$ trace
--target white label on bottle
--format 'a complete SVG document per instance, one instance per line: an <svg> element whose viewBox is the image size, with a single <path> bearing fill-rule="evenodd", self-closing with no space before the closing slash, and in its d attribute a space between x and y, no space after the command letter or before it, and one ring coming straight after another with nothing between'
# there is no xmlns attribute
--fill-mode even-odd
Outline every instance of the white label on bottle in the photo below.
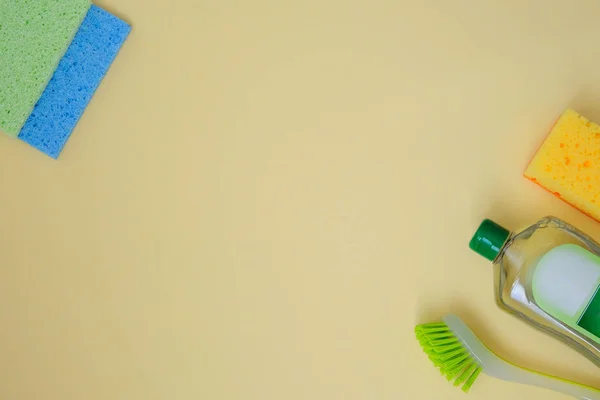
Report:
<svg viewBox="0 0 600 400"><path fill-rule="evenodd" d="M536 268L533 281L534 296L559 313L567 316L576 317L582 312L582 308L588 303L596 290L600 279L600 267L595 256L577 245L562 245L553 249L543 256Z"/></svg>

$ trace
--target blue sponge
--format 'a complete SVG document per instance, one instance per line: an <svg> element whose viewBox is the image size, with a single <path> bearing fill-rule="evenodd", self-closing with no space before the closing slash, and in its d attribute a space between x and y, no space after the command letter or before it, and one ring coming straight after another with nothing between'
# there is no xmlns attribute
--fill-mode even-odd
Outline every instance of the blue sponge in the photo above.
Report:
<svg viewBox="0 0 600 400"><path fill-rule="evenodd" d="M132 28L128 24L99 7L92 5L79 29L46 88L19 134L20 139L50 156L57 158L100 83Z"/></svg>

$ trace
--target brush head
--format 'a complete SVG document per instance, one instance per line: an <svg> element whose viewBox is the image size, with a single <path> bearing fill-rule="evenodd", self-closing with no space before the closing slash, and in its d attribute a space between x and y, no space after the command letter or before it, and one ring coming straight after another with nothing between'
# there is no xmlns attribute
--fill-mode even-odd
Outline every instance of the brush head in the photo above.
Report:
<svg viewBox="0 0 600 400"><path fill-rule="evenodd" d="M460 386L464 392L468 392L483 369L462 342L450 329L444 322L417 325L415 328L415 334L423 350L434 364L446 378L456 386Z"/></svg>

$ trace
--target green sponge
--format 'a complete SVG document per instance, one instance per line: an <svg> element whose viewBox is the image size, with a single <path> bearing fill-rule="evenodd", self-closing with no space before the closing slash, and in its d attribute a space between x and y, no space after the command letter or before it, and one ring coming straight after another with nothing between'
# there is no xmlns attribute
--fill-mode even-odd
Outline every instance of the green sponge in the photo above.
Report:
<svg viewBox="0 0 600 400"><path fill-rule="evenodd" d="M0 0L0 130L11 136L17 136L70 44L91 5L90 0Z"/></svg>

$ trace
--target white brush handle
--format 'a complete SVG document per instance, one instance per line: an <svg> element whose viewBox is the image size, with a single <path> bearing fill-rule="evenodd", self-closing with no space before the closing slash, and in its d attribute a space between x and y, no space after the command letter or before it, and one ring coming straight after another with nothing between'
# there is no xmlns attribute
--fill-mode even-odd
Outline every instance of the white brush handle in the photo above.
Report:
<svg viewBox="0 0 600 400"><path fill-rule="evenodd" d="M444 319L444 321L450 329L462 342L472 355L478 362L482 368L482 372L490 376L507 381L550 389L582 400L600 400L600 391L596 389L557 377L541 373L523 368L510 363L499 357L486 347L464 323L457 317L453 315L447 315Z"/></svg>
<svg viewBox="0 0 600 400"><path fill-rule="evenodd" d="M518 383L547 388L573 397L578 399L587 400L600 400L600 392L596 389L556 377L510 365L514 369L511 371L506 371L505 380L511 380Z"/></svg>

